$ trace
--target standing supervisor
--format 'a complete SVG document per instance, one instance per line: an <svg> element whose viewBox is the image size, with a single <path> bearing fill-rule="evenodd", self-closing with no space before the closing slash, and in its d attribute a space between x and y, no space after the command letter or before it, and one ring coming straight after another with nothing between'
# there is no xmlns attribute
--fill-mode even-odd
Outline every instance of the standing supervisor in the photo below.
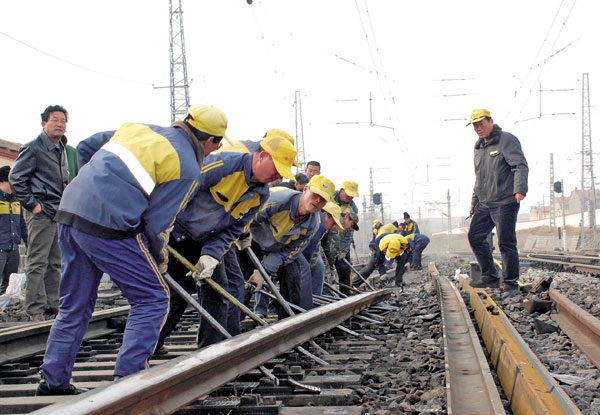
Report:
<svg viewBox="0 0 600 415"><path fill-rule="evenodd" d="M17 273L20 260L19 245L21 241L27 242L27 232L25 223L23 217L20 202L17 201L13 193L8 180L10 170L10 166L4 166L0 168L0 295L4 294L8 286L10 274Z"/></svg>
<svg viewBox="0 0 600 415"><path fill-rule="evenodd" d="M168 310L169 290L162 276L166 269L168 258L166 244L176 216L196 193L200 179L200 166L205 155L218 148L227 126L227 119L220 110L207 104L190 107L185 122L176 122L170 127L132 123L125 123L119 130L98 133L78 145L79 173L66 189L57 214L63 273L60 288L61 303L58 316L50 332L41 372L42 379L37 389L37 395L70 395L82 392L69 383L74 363L96 301L98 286L103 273L110 275L130 304L131 308L114 370L115 378L126 376L148 367L148 359L155 347Z"/></svg>
<svg viewBox="0 0 600 415"><path fill-rule="evenodd" d="M519 293L517 282L519 275L519 264L516 233L516 224L520 203L525 197L527 190L528 166L519 141L516 137L495 125L489 111L485 109L477 109L472 111L468 125L472 124L478 136L474 151L475 183L470 212L473 216L468 233L469 242L482 270L482 277L480 281L469 283L474 287L483 287L496 288L500 286L498 274L494 265L490 246L487 240L488 234L496 227L503 264L503 277L504 287L503 298L511 297Z"/></svg>
<svg viewBox="0 0 600 415"><path fill-rule="evenodd" d="M403 215L404 223L404 229L400 232L403 236L407 236L414 233L418 234L420 233L418 225L414 220L412 220L408 212L404 212Z"/></svg>
<svg viewBox="0 0 600 415"><path fill-rule="evenodd" d="M36 139L22 146L10 174L9 179L15 195L25 209L24 217L27 224L28 236L25 307L31 321L44 321L44 313L49 317L54 317L58 310L58 297L61 267L61 253L58 242L57 225L55 218L64 190L68 183L69 177L67 157L65 147L67 140L65 134L68 118L68 114L65 108L55 105L47 107L41 115L43 130Z"/></svg>

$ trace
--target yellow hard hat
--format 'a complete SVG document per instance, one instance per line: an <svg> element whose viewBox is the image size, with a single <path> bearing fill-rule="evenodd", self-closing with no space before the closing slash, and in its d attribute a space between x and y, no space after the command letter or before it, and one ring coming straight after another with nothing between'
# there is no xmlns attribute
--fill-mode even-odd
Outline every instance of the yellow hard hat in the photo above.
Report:
<svg viewBox="0 0 600 415"><path fill-rule="evenodd" d="M356 182L348 181L344 181L343 184L342 188L348 196L353 197L359 197L358 189L358 185Z"/></svg>
<svg viewBox="0 0 600 415"><path fill-rule="evenodd" d="M332 181L323 176L319 175L314 175L311 179L307 185L308 189L324 198L326 202L331 202L335 191L335 186Z"/></svg>
<svg viewBox="0 0 600 415"><path fill-rule="evenodd" d="M381 223L382 222L378 219L375 219L373 222L373 226L374 226Z"/></svg>
<svg viewBox="0 0 600 415"><path fill-rule="evenodd" d="M341 220L341 209L336 203L332 202L327 202L323 209L327 212L333 217L335 224L338 229L338 230L343 231L343 226Z"/></svg>
<svg viewBox="0 0 600 415"><path fill-rule="evenodd" d="M186 121L195 128L210 135L218 137L225 137L228 122L226 116L221 110L211 105L195 105L188 109L187 114L191 117Z"/></svg>
<svg viewBox="0 0 600 415"><path fill-rule="evenodd" d="M266 132L263 138L265 138L271 136L277 136L282 137L289 141L292 145L293 146L295 146L295 140L291 135L284 131L279 129L271 129ZM294 166L298 167L299 165L295 159L293 165Z"/></svg>
<svg viewBox="0 0 600 415"><path fill-rule="evenodd" d="M288 139L280 135L273 134L271 135L265 136L261 142L261 146L272 158L277 171L281 176L289 179L294 182L296 181L291 169L295 162L296 153L295 149Z"/></svg>
<svg viewBox="0 0 600 415"><path fill-rule="evenodd" d="M471 113L470 117L470 121L465 125L467 126L471 125L473 123L478 122L488 117L492 118L490 112L486 109L474 109Z"/></svg>

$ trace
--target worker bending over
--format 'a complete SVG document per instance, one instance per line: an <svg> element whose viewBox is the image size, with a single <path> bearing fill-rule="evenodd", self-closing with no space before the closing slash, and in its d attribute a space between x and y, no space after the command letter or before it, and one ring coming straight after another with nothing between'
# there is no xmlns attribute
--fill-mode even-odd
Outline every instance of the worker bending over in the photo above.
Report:
<svg viewBox="0 0 600 415"><path fill-rule="evenodd" d="M103 273L108 273L132 306L114 370L115 377L127 376L148 367L147 360L154 349L168 310L169 290L162 276L167 264L166 243L177 214L182 211L197 191L203 156L218 148L227 126L226 116L214 106L202 105L191 107L185 122L176 122L170 128L126 122L119 130L99 133L78 144L79 173L65 190L56 216L62 259L62 272L59 313L51 329L41 371L42 378L36 395L74 395L83 391L70 384L72 369L96 301L98 286Z"/></svg>
<svg viewBox="0 0 600 415"><path fill-rule="evenodd" d="M206 158L202 170L201 182L197 193L177 219L169 243L172 247L202 271L192 278L185 275L190 271L173 256L169 255L168 273L189 292L195 291L204 278L210 278L227 290L229 281L225 271L227 261L237 262L232 244L237 240L269 196L268 184L284 177L294 180L291 168L296 155L295 149L282 134L266 136L261 142L237 141L226 145ZM223 326L227 326L227 313L228 303L224 297L205 283L197 292L201 305ZM161 332L156 354L163 354L167 352L163 345L165 339L177 325L187 306L187 302L174 292L171 296L169 316ZM222 341L222 335L209 324L201 318L197 339L199 348Z"/></svg>

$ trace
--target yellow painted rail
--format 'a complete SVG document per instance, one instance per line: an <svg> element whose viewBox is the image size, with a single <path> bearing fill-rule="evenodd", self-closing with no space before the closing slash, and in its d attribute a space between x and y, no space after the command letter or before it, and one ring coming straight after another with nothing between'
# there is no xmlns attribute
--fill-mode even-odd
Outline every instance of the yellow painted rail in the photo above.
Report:
<svg viewBox="0 0 600 415"><path fill-rule="evenodd" d="M461 278L460 287L469 294L471 305L483 339L504 391L511 405L514 415L550 414L554 415L582 413L558 384L521 337L502 310L484 290L470 287L466 279Z"/></svg>

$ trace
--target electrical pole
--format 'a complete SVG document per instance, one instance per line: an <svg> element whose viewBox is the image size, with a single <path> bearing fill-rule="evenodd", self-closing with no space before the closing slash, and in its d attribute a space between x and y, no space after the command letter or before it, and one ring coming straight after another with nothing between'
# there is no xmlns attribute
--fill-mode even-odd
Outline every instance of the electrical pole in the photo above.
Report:
<svg viewBox="0 0 600 415"><path fill-rule="evenodd" d="M562 232L563 246L563 251L566 251L566 237L567 235L566 230L565 209L565 205L564 196L565 190L563 181L561 178L561 187L562 193L561 191L562 216L563 228Z"/></svg>
<svg viewBox="0 0 600 415"><path fill-rule="evenodd" d="M182 14L181 0L177 0L178 5L174 10L173 5L173 0L169 0L170 27L170 76L171 122L179 121L184 119L187 113L189 106L189 89L187 71L183 19Z"/></svg>
<svg viewBox="0 0 600 415"><path fill-rule="evenodd" d="M551 210L550 219L550 228L556 228L555 213L556 211L554 189L554 170L553 153L550 153L550 212Z"/></svg>
<svg viewBox="0 0 600 415"><path fill-rule="evenodd" d="M373 198L374 190L373 179L373 175L372 168L369 168L369 172L370 190L370 212L372 217L374 217L374 207Z"/></svg>
<svg viewBox="0 0 600 415"><path fill-rule="evenodd" d="M304 141L303 130L302 110L301 105L301 96L300 91L295 91L295 98L294 102L295 112L296 142L297 160L298 160L299 168L303 170L306 166Z"/></svg>
<svg viewBox="0 0 600 415"><path fill-rule="evenodd" d="M582 164L581 168L582 174L581 182L582 186L581 215L581 241L580 248L584 251L587 247L585 236L585 211L589 206L588 225L592 230L593 234L593 243L592 250L597 250L597 236L595 212L596 210L596 196L594 180L592 144L591 137L590 102L589 95L589 84L588 73L584 73L582 81ZM586 191L589 191L589 197L586 204Z"/></svg>
<svg viewBox="0 0 600 415"><path fill-rule="evenodd" d="M448 188L447 197L447 208L448 228L448 246L447 250L449 254L451 247L451 234L452 226L451 205L451 200L450 191Z"/></svg>

